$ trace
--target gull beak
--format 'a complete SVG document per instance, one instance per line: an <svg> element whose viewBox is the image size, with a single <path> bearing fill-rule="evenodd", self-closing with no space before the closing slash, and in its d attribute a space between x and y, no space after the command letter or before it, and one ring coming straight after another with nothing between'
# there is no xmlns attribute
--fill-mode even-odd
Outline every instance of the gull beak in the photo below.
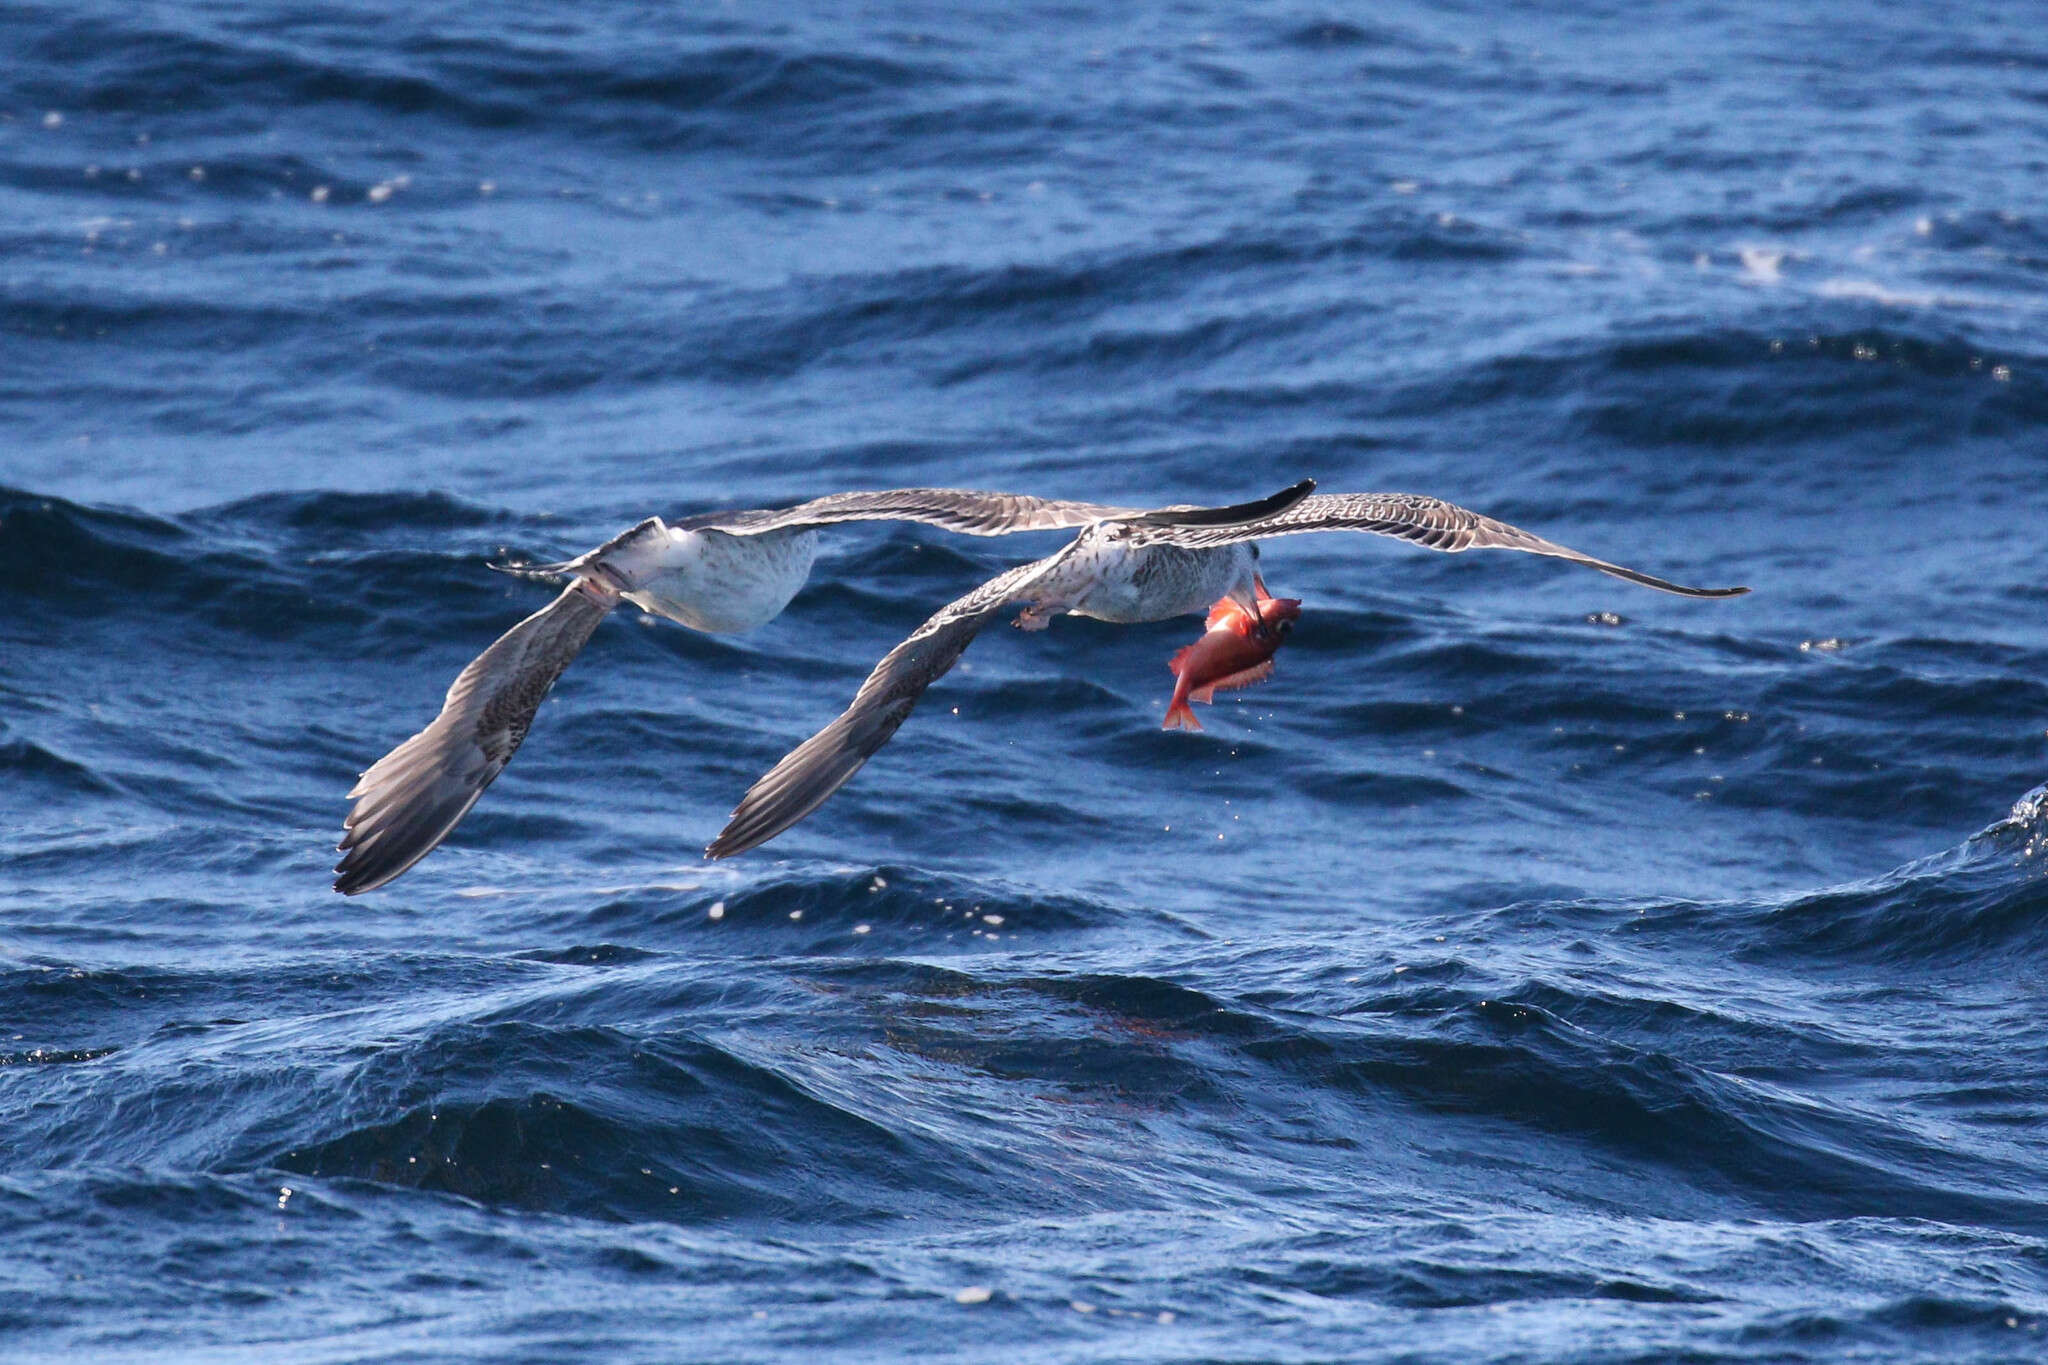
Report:
<svg viewBox="0 0 2048 1365"><path fill-rule="evenodd" d="M1229 594L1230 599L1250 616L1252 635L1263 642L1272 642L1275 638L1274 633L1265 620L1259 604L1267 597L1262 580L1254 573L1252 587L1240 586Z"/></svg>

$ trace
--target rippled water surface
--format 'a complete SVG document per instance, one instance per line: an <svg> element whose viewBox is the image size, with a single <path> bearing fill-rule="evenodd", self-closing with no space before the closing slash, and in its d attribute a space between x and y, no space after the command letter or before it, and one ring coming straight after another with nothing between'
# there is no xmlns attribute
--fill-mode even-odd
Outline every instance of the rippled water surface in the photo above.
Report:
<svg viewBox="0 0 2048 1365"><path fill-rule="evenodd" d="M2041 545L2048 514L2048 41L2024 5L918 5L25 3L0 7L0 1353L19 1360L774 1360L2031 1361L2048 1352L2048 882L2048 599ZM1756 589L1734 602L1687 602L1526 555L1442 556L1354 534L1269 542L1267 579L1306 605L1274 681L1207 709L1205 734L1161 733L1169 656L1198 622L992 631L839 798L767 849L716 865L698 854L750 780L840 709L872 661L944 600L1059 542L864 526L831 533L809 587L767 628L718 638L621 612L564 678L517 760L446 847L383 892L346 900L327 889L345 793L358 771L429 718L458 669L546 594L484 568L494 554L573 554L644 515L775 504L847 487L970 485L1137 504L1247 498L1307 475L1328 491L1427 491L1660 575Z"/></svg>

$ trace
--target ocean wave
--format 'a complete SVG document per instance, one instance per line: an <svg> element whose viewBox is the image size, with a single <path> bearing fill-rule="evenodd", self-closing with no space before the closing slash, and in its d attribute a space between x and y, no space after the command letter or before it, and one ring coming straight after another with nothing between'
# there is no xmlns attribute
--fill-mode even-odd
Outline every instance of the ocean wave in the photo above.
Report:
<svg viewBox="0 0 2048 1365"><path fill-rule="evenodd" d="M96 795L116 795L121 788L87 764L66 757L52 748L21 738L6 738L6 726L0 723L0 771L23 783L46 783L61 790Z"/></svg>
<svg viewBox="0 0 2048 1365"><path fill-rule="evenodd" d="M1796 898L1757 914L1755 945L1738 950L1744 956L1794 952L1818 958L1928 968L1971 962L2022 961L2048 957L2048 883L2037 859L2048 850L2048 826L2039 789L2017 803L2012 814L1955 850L1923 859L1873 881Z"/></svg>
<svg viewBox="0 0 2048 1365"><path fill-rule="evenodd" d="M1383 47L1407 48L1421 46L1413 36L1390 26L1360 23L1332 18L1299 24L1285 29L1279 36L1279 41L1287 46L1310 49L1361 49Z"/></svg>
<svg viewBox="0 0 2048 1365"><path fill-rule="evenodd" d="M2048 409L2048 389L2032 376L2041 372L2038 356L2005 354L1949 333L1914 331L1892 324L1842 329L1839 322L1788 314L1777 332L1720 329L1611 340L1489 360L1468 373L1403 386L1391 396L1392 411L1419 416L1448 409L1552 400L1570 402L1574 424L1589 435L1635 448L1694 446L1719 450L1773 449L1822 434L1839 435L1846 421L1860 430L1950 431L1960 425L1978 435L2024 430Z"/></svg>
<svg viewBox="0 0 2048 1365"><path fill-rule="evenodd" d="M528 543L556 543L561 531L538 518L520 521L437 494L276 494L169 518L81 504L0 488L0 569L22 589L16 601L37 599L78 618L194 619L253 640L317 639L338 626L353 631L400 616L399 637L416 632L421 602L432 603L431 616L483 629L499 620L516 584L474 570L503 548L502 537L517 530ZM412 546L421 532L440 532L445 549L425 550Z"/></svg>
<svg viewBox="0 0 2048 1365"><path fill-rule="evenodd" d="M804 277L776 289L703 293L682 307L658 294L593 310L582 300L505 297L410 302L405 319L378 318L365 300L344 307L360 330L375 332L382 358L369 362L380 381L411 392L528 398L679 382L748 384L787 379L817 366L848 366L889 345L932 348L940 384L957 384L1010 370L1042 372L1211 362L1248 345L1277 345L1357 313L1357 307L1203 318L1168 329L1137 330L1103 323L1104 315L1126 304L1156 304L1184 297L1207 281L1310 268L1360 257L1402 262L1514 257L1526 249L1507 235L1417 212L1390 210L1346 234L1234 235L1216 241L1110 253L1088 253L1043 264L935 267L884 274ZM1069 340L1012 355L1008 341L1019 327L1075 328ZM987 357L965 362L948 358L946 340L971 335L988 344Z"/></svg>
<svg viewBox="0 0 2048 1365"><path fill-rule="evenodd" d="M2041 788L2016 803L2011 814L1955 848L1915 860L1887 874L1821 890L1751 901L1655 903L1639 908L1625 932L1648 942L1694 942L1761 968L1797 961L1859 974L1882 970L1902 986L1973 963L1980 970L2019 970L2048 953L2048 886L2038 860L2048 849ZM1780 798L1801 801L1797 787Z"/></svg>
<svg viewBox="0 0 2048 1365"><path fill-rule="evenodd" d="M36 77L15 76L15 95L37 105L127 120L213 112L247 120L252 110L350 108L381 117L426 119L477 131L539 130L618 140L643 149L770 144L763 121L814 127L815 115L850 105L863 106L951 80L943 64L850 52L716 40L716 26L697 24L698 42L688 47L634 45L635 58L621 63L618 49L592 50L608 41L601 22L561 29L553 42L534 30L511 38L498 29L422 28L401 22L378 51L366 47L357 35L314 27L289 35L259 35L203 23L177 27L90 16L39 25L19 18L14 24Z"/></svg>
<svg viewBox="0 0 2048 1365"><path fill-rule="evenodd" d="M776 1072L689 1038L636 1038L601 1028L561 1028L511 1023L451 1028L370 1060L349 1081L357 1102L297 1122L299 1134L272 1158L279 1167L310 1176L355 1178L460 1195L498 1205L631 1220L810 1214L856 1218L873 1213L878 1192L917 1186L919 1144L874 1120L819 1099ZM380 1117L351 1124L351 1109Z"/></svg>
<svg viewBox="0 0 2048 1365"><path fill-rule="evenodd" d="M344 492L331 490L258 494L191 514L191 520L226 527L285 528L298 533L317 533L317 544L326 544L349 533L387 534L399 530L448 530L517 524L515 518L500 510L488 508L439 491Z"/></svg>
<svg viewBox="0 0 2048 1365"><path fill-rule="evenodd" d="M1152 919L1150 915L988 879L942 876L913 867L882 863L867 869L775 873L733 889L645 889L595 905L580 921L591 931L661 943L676 935L701 946L711 933L757 945L764 934L786 951L818 951L850 945L849 932L858 927L868 950L886 952L908 944L931 943L942 932L997 942L989 933L1000 929L1000 938L1104 929L1131 918Z"/></svg>

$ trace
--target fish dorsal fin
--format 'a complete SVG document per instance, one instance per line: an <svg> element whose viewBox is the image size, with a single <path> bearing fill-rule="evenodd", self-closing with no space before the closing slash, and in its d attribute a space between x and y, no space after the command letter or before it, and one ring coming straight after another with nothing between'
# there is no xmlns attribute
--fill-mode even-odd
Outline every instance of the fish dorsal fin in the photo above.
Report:
<svg viewBox="0 0 2048 1365"><path fill-rule="evenodd" d="M1216 602L1208 614L1205 623L1205 629L1214 630L1226 624L1242 633L1246 631L1251 619L1241 606L1226 596Z"/></svg>
<svg viewBox="0 0 2048 1365"><path fill-rule="evenodd" d="M1178 676L1196 647L1194 643L1178 649L1171 657L1168 662L1169 671Z"/></svg>
<svg viewBox="0 0 2048 1365"><path fill-rule="evenodd" d="M1275 669L1272 659L1267 659L1249 668L1227 676L1207 685L1191 694L1192 700L1212 704L1215 692L1222 690L1232 690L1251 686L1269 677Z"/></svg>

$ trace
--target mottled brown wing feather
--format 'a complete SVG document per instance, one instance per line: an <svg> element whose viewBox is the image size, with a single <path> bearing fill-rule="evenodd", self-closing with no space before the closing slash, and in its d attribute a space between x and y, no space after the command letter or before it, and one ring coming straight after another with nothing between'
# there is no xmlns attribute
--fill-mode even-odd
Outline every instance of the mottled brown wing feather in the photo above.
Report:
<svg viewBox="0 0 2048 1365"><path fill-rule="evenodd" d="M1605 561L1448 502L1417 494L1367 494L1309 495L1286 510L1261 520L1228 527L1169 528L1148 533L1149 537L1188 547L1206 547L1292 534L1349 530L1385 535L1445 553L1494 548L1522 551L1577 563L1655 590L1696 598L1732 597L1749 592L1748 587L1692 588Z"/></svg>
<svg viewBox="0 0 2048 1365"><path fill-rule="evenodd" d="M1029 594L1032 585L1072 551L1072 544L1053 556L1007 571L939 610L875 666L844 713L791 752L748 789L723 830L705 851L708 858L724 858L749 850L779 835L819 807L882 747L910 714L927 688L953 666L985 625L1012 602Z"/></svg>
<svg viewBox="0 0 2048 1365"><path fill-rule="evenodd" d="M348 795L356 801L345 820L334 889L349 896L377 888L402 874L442 842L501 771L524 739L541 702L618 598L604 587L579 579L546 607L518 623L481 654L455 679L435 720L369 768Z"/></svg>

